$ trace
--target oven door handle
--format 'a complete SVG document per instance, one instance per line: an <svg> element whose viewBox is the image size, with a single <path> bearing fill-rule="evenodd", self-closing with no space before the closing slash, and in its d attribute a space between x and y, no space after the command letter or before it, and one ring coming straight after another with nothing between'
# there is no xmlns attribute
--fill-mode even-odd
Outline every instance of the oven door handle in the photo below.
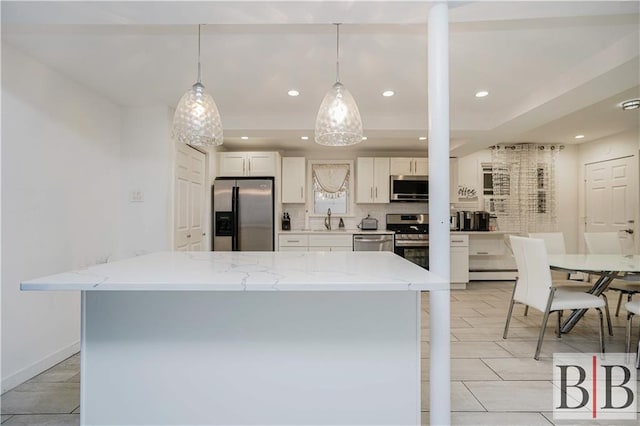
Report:
<svg viewBox="0 0 640 426"><path fill-rule="evenodd" d="M395 243L396 247L424 247L428 249L429 245L428 241L420 240L406 241L408 240L397 240L397 238Z"/></svg>

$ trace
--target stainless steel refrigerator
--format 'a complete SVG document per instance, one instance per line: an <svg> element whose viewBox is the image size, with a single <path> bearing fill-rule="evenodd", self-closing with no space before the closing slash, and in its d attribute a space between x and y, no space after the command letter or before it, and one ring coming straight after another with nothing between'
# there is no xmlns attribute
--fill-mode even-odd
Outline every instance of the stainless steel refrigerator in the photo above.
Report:
<svg viewBox="0 0 640 426"><path fill-rule="evenodd" d="M213 188L213 251L274 251L274 178L226 178L222 177L215 180Z"/></svg>

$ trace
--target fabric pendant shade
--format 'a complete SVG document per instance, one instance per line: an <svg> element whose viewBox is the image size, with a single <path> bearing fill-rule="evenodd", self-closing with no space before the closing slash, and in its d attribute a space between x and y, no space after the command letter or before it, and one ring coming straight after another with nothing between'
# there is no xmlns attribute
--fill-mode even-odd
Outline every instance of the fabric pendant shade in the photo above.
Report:
<svg viewBox="0 0 640 426"><path fill-rule="evenodd" d="M178 141L187 144L200 147L209 147L222 145L223 141L223 132L221 120L219 112L213 97L207 92L201 82L200 63L200 24L198 27L198 78L196 83L183 95L178 104L174 116L172 130L173 137Z"/></svg>
<svg viewBox="0 0 640 426"><path fill-rule="evenodd" d="M336 65L336 82L330 90L326 94L321 104L316 118L315 129L315 140L318 144L330 146L346 146L356 144L362 142L363 128L360 113L356 103L353 97L340 81L339 76L339 24L336 24L337 32Z"/></svg>

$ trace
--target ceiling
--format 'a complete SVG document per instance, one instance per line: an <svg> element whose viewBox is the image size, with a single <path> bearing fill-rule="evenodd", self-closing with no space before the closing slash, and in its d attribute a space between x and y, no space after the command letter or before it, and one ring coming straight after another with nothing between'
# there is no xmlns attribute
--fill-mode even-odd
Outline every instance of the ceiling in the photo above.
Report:
<svg viewBox="0 0 640 426"><path fill-rule="evenodd" d="M225 136L224 149L326 150L331 149L398 152L424 150L427 144L417 138L427 135L427 25L430 3L411 1L270 2L266 1L168 2L21 2L1 1L3 41L123 106L174 105L196 79L197 23L207 24L202 28L202 82L215 99L221 114ZM570 144L589 141L640 128L640 110L622 112L619 103L640 96L640 2L568 2L450 2L449 18L451 153L457 157L500 142L537 142ZM359 104L367 140L350 148L326 148L313 143L314 122L320 102L335 80L335 22L341 22L340 53L340 78ZM478 99L473 94L486 89L490 95ZM300 91L298 98L286 95L289 88ZM395 96L387 98L380 94L385 90L395 90ZM578 141L574 138L578 133L586 136Z"/></svg>

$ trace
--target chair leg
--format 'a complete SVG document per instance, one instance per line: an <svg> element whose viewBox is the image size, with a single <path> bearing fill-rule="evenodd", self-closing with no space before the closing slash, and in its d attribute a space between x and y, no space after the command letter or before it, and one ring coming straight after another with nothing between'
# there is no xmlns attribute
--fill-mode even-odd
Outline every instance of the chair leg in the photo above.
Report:
<svg viewBox="0 0 640 426"><path fill-rule="evenodd" d="M611 320L608 302L608 300L605 294L603 292L601 295L603 298L605 302L605 311L607 322L609 335L613 337L613 333Z"/></svg>
<svg viewBox="0 0 640 426"><path fill-rule="evenodd" d="M636 355L636 360L635 365L636 369L640 368L640 333L639 331L638 347Z"/></svg>
<svg viewBox="0 0 640 426"><path fill-rule="evenodd" d="M595 309L598 311L600 323L599 336L601 353L604 354L605 352L604 328L604 326L603 315L601 309L597 308Z"/></svg>
<svg viewBox="0 0 640 426"><path fill-rule="evenodd" d="M514 289L512 295L508 312L506 320L505 327L503 335L503 339L506 339L507 337L509 327L513 309L515 302L514 298L515 290L515 286L514 284Z"/></svg>
<svg viewBox="0 0 640 426"><path fill-rule="evenodd" d="M561 338L561 333L562 315L563 311L562 310L558 310L560 311L557 311L557 325L556 334L557 338Z"/></svg>
<svg viewBox="0 0 640 426"><path fill-rule="evenodd" d="M543 320L541 326L539 337L534 358L536 360L538 360L542 345L544 336L546 329L546 327L550 313L552 303L556 288L551 288L546 308L544 313Z"/></svg>
<svg viewBox="0 0 640 426"><path fill-rule="evenodd" d="M525 305L524 315L522 316L527 316L529 307L528 305Z"/></svg>
<svg viewBox="0 0 640 426"><path fill-rule="evenodd" d="M632 321L633 313L628 313L627 318L626 332L625 345L625 352L628 353L630 352L631 339Z"/></svg>
<svg viewBox="0 0 640 426"><path fill-rule="evenodd" d="M620 310L623 293L624 292L620 291L617 303L616 311L615 316L617 317L619 316L619 312Z"/></svg>

